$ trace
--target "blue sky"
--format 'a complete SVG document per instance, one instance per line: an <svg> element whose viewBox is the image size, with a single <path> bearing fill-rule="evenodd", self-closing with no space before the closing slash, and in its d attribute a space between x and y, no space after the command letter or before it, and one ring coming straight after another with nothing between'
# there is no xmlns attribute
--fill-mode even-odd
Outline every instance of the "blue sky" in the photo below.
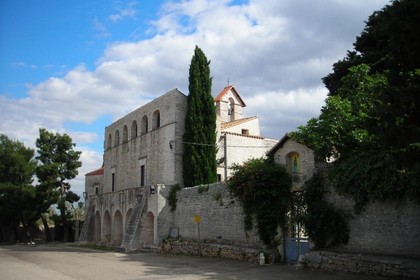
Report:
<svg viewBox="0 0 420 280"><path fill-rule="evenodd" d="M70 69L82 63L89 69L94 69L96 60L109 42L118 41L128 41L142 39L153 34L147 34L147 23L156 18L161 1L142 1L140 5L135 2L87 1L78 0L72 1L57 1L53 0L41 1L8 0L0 2L0 31L1 41L0 46L1 70L2 82L0 86L0 93L9 93L11 98L19 98L26 95L26 89L25 84L35 84L52 76L61 76Z"/></svg>
<svg viewBox="0 0 420 280"><path fill-rule="evenodd" d="M309 118L317 116L327 94L320 78L330 73L332 64L344 56L363 29L368 16L390 2L383 0L281 0L230 1L226 0L190 0L156 1L152 0L110 1L66 0L62 1L0 0L0 132L34 147L40 126L52 131L69 134L82 152L83 165L78 176L72 184L77 194L83 192L84 174L102 165L104 127L131 111L174 88L188 94L188 69L195 45L200 46L210 60L214 97L229 82L235 86L247 105L244 113L248 116L259 115L262 136L279 139L286 133L305 123Z"/></svg>

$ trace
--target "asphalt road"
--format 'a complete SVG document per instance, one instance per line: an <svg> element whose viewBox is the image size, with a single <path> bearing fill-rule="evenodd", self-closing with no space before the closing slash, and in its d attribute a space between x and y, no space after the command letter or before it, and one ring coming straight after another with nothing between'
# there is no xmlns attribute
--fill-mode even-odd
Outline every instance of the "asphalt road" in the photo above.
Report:
<svg viewBox="0 0 420 280"><path fill-rule="evenodd" d="M0 246L0 280L22 279L37 280L63 280L86 279L111 280L122 279L126 280L143 279L256 279L309 280L319 279L328 280L334 279L345 280L368 280L372 279L389 280L390 278L368 276L356 274L342 273L303 269L290 265L276 264L260 266L256 264L222 259L166 255L151 253L125 254L108 251L102 251L72 247L67 244L50 244L46 245L23 246L25 245Z"/></svg>

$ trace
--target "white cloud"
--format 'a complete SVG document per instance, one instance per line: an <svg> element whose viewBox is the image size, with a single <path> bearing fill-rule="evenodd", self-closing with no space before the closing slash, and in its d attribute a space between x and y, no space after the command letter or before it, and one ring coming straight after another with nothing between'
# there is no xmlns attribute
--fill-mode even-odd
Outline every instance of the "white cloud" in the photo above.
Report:
<svg viewBox="0 0 420 280"><path fill-rule="evenodd" d="M108 18L111 22L116 23L123 20L127 18L135 18L137 12L135 8L134 9L135 3L136 2L132 2L128 3L127 7L121 8L123 7L118 7L116 8L117 12L108 16Z"/></svg>
<svg viewBox="0 0 420 280"><path fill-rule="evenodd" d="M93 23L93 28L96 33L96 37L101 38L106 38L111 36L111 34L108 30L106 26L96 18L94 18Z"/></svg>

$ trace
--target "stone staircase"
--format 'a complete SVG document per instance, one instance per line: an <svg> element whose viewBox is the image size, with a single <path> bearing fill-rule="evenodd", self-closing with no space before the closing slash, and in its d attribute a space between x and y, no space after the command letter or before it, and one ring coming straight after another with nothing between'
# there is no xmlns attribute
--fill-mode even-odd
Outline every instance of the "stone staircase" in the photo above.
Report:
<svg viewBox="0 0 420 280"><path fill-rule="evenodd" d="M141 251L142 247L139 243L139 237L142 229L142 225L141 220L143 216L146 209L146 204L147 200L146 196L146 192L147 191L143 190L140 195L141 195L141 200L134 205L133 212L126 226L123 239L121 246L117 247L116 251L125 253L137 251Z"/></svg>
<svg viewBox="0 0 420 280"><path fill-rule="evenodd" d="M92 234L94 231L93 226L94 228L94 220L93 205L90 205L87 210L86 216L84 222L82 230L78 240L79 243L87 243L93 238L90 238L89 234Z"/></svg>

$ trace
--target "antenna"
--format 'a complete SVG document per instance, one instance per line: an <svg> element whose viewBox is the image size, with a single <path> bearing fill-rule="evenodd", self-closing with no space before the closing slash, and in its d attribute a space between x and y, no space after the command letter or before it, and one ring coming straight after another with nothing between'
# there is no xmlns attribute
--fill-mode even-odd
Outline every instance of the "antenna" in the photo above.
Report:
<svg viewBox="0 0 420 280"><path fill-rule="evenodd" d="M228 87L230 84L230 78L228 76L227 83Z"/></svg>

